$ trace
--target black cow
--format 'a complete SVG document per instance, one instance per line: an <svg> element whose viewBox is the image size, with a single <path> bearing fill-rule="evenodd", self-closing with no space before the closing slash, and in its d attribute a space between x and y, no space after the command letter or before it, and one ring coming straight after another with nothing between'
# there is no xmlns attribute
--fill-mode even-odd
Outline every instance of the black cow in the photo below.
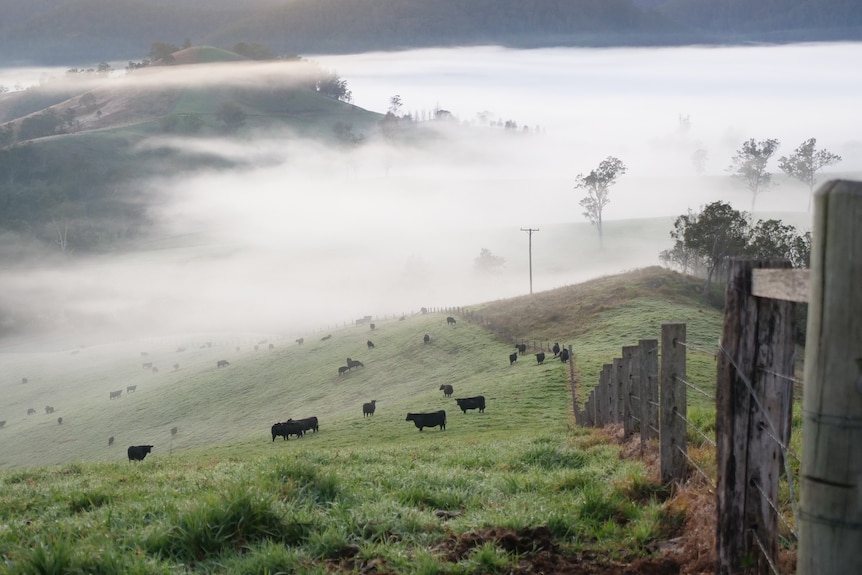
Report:
<svg viewBox="0 0 862 575"><path fill-rule="evenodd" d="M171 435L174 436L178 433L178 429L175 425L174 427L172 427L170 431L171 431Z"/></svg>
<svg viewBox="0 0 862 575"><path fill-rule="evenodd" d="M28 378L24 377L23 379L22 377L22 384L27 384L28 382Z"/></svg>
<svg viewBox="0 0 862 575"><path fill-rule="evenodd" d="M57 419L59 425L62 425L63 418L61 417L59 417L58 420Z"/></svg>
<svg viewBox="0 0 862 575"><path fill-rule="evenodd" d="M321 341L325 341L330 339L332 337L331 334L328 335L321 338Z"/></svg>
<svg viewBox="0 0 862 575"><path fill-rule="evenodd" d="M273 442L277 436L281 436L287 441L290 435L294 435L298 438L303 435L303 431L302 427L299 423L292 421L285 422L274 423L271 428L272 438Z"/></svg>
<svg viewBox="0 0 862 575"><path fill-rule="evenodd" d="M268 346L269 351L270 350L274 350L275 348L274 344L272 343L271 342Z"/></svg>
<svg viewBox="0 0 862 575"><path fill-rule="evenodd" d="M338 369L338 374L339 376L347 372L350 368L347 366L340 366Z"/></svg>
<svg viewBox="0 0 862 575"><path fill-rule="evenodd" d="M568 349L562 349L560 353L560 358L562 362L567 362L569 358L569 353Z"/></svg>
<svg viewBox="0 0 862 575"><path fill-rule="evenodd" d="M350 370L351 369L355 367L364 367L364 366L361 361L357 360L352 360L351 358L347 358L347 366Z"/></svg>
<svg viewBox="0 0 862 575"><path fill-rule="evenodd" d="M521 355L522 354L526 352L526 344L520 343L522 344L516 344L515 347L518 351Z"/></svg>
<svg viewBox="0 0 862 575"><path fill-rule="evenodd" d="M516 353L509 354L510 366L515 362L517 361L518 357L517 351Z"/></svg>
<svg viewBox="0 0 862 575"><path fill-rule="evenodd" d="M485 406L485 399L482 395L468 398L456 398L457 403L464 414L469 409L478 409L480 413L484 412Z"/></svg>
<svg viewBox="0 0 862 575"><path fill-rule="evenodd" d="M173 364L173 368L175 371L179 369L179 367L180 367L178 363L174 363L176 364Z"/></svg>
<svg viewBox="0 0 862 575"><path fill-rule="evenodd" d="M444 396L446 397L450 397L453 393L453 387L454 386L446 384L442 384L439 389L443 391L444 391Z"/></svg>
<svg viewBox="0 0 862 575"><path fill-rule="evenodd" d="M426 344L430 343L430 338L429 334L425 334L423 338L424 343Z"/></svg>
<svg viewBox="0 0 862 575"><path fill-rule="evenodd" d="M456 323L456 319L450 316L446 318L446 320L448 325L455 325Z"/></svg>
<svg viewBox="0 0 862 575"><path fill-rule="evenodd" d="M376 328L375 324L373 323L370 324L370 329L373 330Z"/></svg>
<svg viewBox="0 0 862 575"><path fill-rule="evenodd" d="M110 436L108 440L108 445L111 446L113 445L114 441L114 436Z"/></svg>
<svg viewBox="0 0 862 575"><path fill-rule="evenodd" d="M318 418L315 416L311 417L297 420L288 419L287 423L292 423L294 422L300 425L302 432L310 431L317 432L319 428L318 422Z"/></svg>
<svg viewBox="0 0 862 575"><path fill-rule="evenodd" d="M130 446L127 452L129 461L143 461L147 454L151 453L152 445L139 445L137 446Z"/></svg>
<svg viewBox="0 0 862 575"><path fill-rule="evenodd" d="M131 386L127 386L126 392L128 393L136 391L136 385L129 385Z"/></svg>
<svg viewBox="0 0 862 575"><path fill-rule="evenodd" d="M0 428L4 427L6 423L6 420L0 420Z"/></svg>
<svg viewBox="0 0 862 575"><path fill-rule="evenodd" d="M376 400L372 400L371 402L365 403L363 405L363 416L373 416L376 408Z"/></svg>
<svg viewBox="0 0 862 575"><path fill-rule="evenodd" d="M304 338L300 337L302 338L298 338L294 341L299 345L302 345L304 342Z"/></svg>
<svg viewBox="0 0 862 575"><path fill-rule="evenodd" d="M142 366L143 369L150 369L153 367L151 362L146 362L148 363L143 363Z"/></svg>
<svg viewBox="0 0 862 575"><path fill-rule="evenodd" d="M27 413L28 416L36 413L36 410L33 408L28 408Z"/></svg>
<svg viewBox="0 0 862 575"><path fill-rule="evenodd" d="M46 405L45 410L46 414L50 414L54 412L54 410L55 410L53 406Z"/></svg>
<svg viewBox="0 0 862 575"><path fill-rule="evenodd" d="M561 349L559 343L554 343L553 346L552 350L554 353L554 357L557 357L559 354Z"/></svg>
<svg viewBox="0 0 862 575"><path fill-rule="evenodd" d="M217 368L225 367L230 365L228 361L226 360L218 360L217 363Z"/></svg>
<svg viewBox="0 0 862 575"><path fill-rule="evenodd" d="M376 346L374 344L370 339L369 341L368 339L367 344L368 349L372 349Z"/></svg>
<svg viewBox="0 0 862 575"><path fill-rule="evenodd" d="M440 427L441 430L445 430L446 424L446 413L443 409L436 412L424 413L408 413L406 417L406 421L413 421L415 425L421 433L424 427Z"/></svg>
<svg viewBox="0 0 862 575"><path fill-rule="evenodd" d="M545 353L543 352L535 353L537 361L538 364L542 364L544 362L545 358Z"/></svg>

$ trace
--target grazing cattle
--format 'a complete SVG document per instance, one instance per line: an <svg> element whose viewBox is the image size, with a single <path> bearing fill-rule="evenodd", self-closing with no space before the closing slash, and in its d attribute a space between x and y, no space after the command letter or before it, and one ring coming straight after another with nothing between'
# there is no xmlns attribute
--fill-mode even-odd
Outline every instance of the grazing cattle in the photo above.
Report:
<svg viewBox="0 0 862 575"><path fill-rule="evenodd" d="M268 346L269 351L270 350L274 350L275 348L274 344L270 343Z"/></svg>
<svg viewBox="0 0 862 575"><path fill-rule="evenodd" d="M146 362L148 363L143 363L142 366L143 369L150 369L153 367L151 362Z"/></svg>
<svg viewBox="0 0 862 575"><path fill-rule="evenodd" d="M426 333L423 338L424 343L426 344L430 343L430 338L429 334Z"/></svg>
<svg viewBox="0 0 862 575"><path fill-rule="evenodd" d="M277 436L282 436L285 441L289 439L288 435L294 435L298 438L303 435L303 430L300 424L292 421L282 422L273 424L271 428L272 440L273 442Z"/></svg>
<svg viewBox="0 0 862 575"><path fill-rule="evenodd" d="M450 397L453 393L453 385L444 384L440 386L439 390L440 390L444 391L444 396L446 397Z"/></svg>
<svg viewBox="0 0 862 575"><path fill-rule="evenodd" d="M5 426L6 420L0 420L0 428L1 428Z"/></svg>
<svg viewBox="0 0 862 575"><path fill-rule="evenodd" d="M485 399L482 395L468 398L456 398L456 402L464 414L469 409L478 409L480 413L484 412L485 406Z"/></svg>
<svg viewBox="0 0 862 575"><path fill-rule="evenodd" d="M424 427L438 427L442 430L445 430L446 424L446 413L443 409L436 412L424 413L408 413L406 417L406 421L413 421L415 426L419 429L420 433Z"/></svg>
<svg viewBox="0 0 862 575"><path fill-rule="evenodd" d="M295 339L295 341L296 343L301 346L304 342L304 338L302 337Z"/></svg>
<svg viewBox="0 0 862 575"><path fill-rule="evenodd" d="M59 425L62 425L63 418L61 417L59 417L58 420L57 419Z"/></svg>
<svg viewBox="0 0 862 575"><path fill-rule="evenodd" d="M28 378L24 377L23 379L22 377L22 384L27 384L28 382Z"/></svg>
<svg viewBox="0 0 862 575"><path fill-rule="evenodd" d="M46 405L45 410L46 414L50 414L54 412L54 407L52 406Z"/></svg>
<svg viewBox="0 0 862 575"><path fill-rule="evenodd" d="M338 369L338 374L339 376L343 374L349 370L350 368L347 366L340 366Z"/></svg>
<svg viewBox="0 0 862 575"><path fill-rule="evenodd" d="M157 367L153 367L152 370L153 373L158 373L159 371Z"/></svg>
<svg viewBox="0 0 862 575"><path fill-rule="evenodd" d="M118 391L113 391L109 392L109 399L113 400L112 399L121 397L122 391L123 390L116 390Z"/></svg>
<svg viewBox="0 0 862 575"><path fill-rule="evenodd" d="M554 343L552 349L552 350L554 353L554 357L557 357L559 354L561 349L559 343Z"/></svg>
<svg viewBox="0 0 862 575"><path fill-rule="evenodd" d="M367 344L368 349L372 349L376 346L374 344L370 339L369 341L368 339Z"/></svg>
<svg viewBox="0 0 862 575"><path fill-rule="evenodd" d="M355 367L364 367L364 366L361 361L357 360L352 360L351 358L347 358L347 366L350 370L351 369Z"/></svg>
<svg viewBox="0 0 862 575"><path fill-rule="evenodd" d="M172 437L178 434L178 428L175 426L171 428L171 435Z"/></svg>
<svg viewBox="0 0 862 575"><path fill-rule="evenodd" d="M151 445L140 445L136 446L130 446L127 451L129 461L141 461L145 458L147 454L151 453L153 446Z"/></svg>
<svg viewBox="0 0 862 575"><path fill-rule="evenodd" d="M126 387L126 392L129 393L136 391L136 385L130 385Z"/></svg>
<svg viewBox="0 0 862 575"><path fill-rule="evenodd" d="M567 362L569 358L569 353L568 349L562 349L560 353L560 358L562 362Z"/></svg>
<svg viewBox="0 0 862 575"><path fill-rule="evenodd" d="M544 362L545 358L545 354L544 352L540 352L535 354L536 355L537 363L541 365Z"/></svg>
<svg viewBox="0 0 862 575"><path fill-rule="evenodd" d="M515 347L518 351L521 355L522 354L526 352L526 344L520 343L522 344L516 344Z"/></svg>
<svg viewBox="0 0 862 575"><path fill-rule="evenodd" d="M331 334L328 335L321 338L321 341L325 341L330 339L332 337Z"/></svg>
<svg viewBox="0 0 862 575"><path fill-rule="evenodd" d="M363 416L373 416L376 408L376 400L372 400L371 402L365 403L363 405Z"/></svg>
<svg viewBox="0 0 862 575"><path fill-rule="evenodd" d="M228 361L226 360L218 360L217 363L217 368L225 367L230 365Z"/></svg>
<svg viewBox="0 0 862 575"><path fill-rule="evenodd" d="M178 363L174 363L176 364L173 364L173 368L175 371L179 369L179 367L180 367Z"/></svg>
<svg viewBox="0 0 862 575"><path fill-rule="evenodd" d="M36 413L36 410L33 408L28 408L27 413L28 416Z"/></svg>
<svg viewBox="0 0 862 575"><path fill-rule="evenodd" d="M448 325L455 325L456 323L456 319L450 316L446 318L446 320Z"/></svg>
<svg viewBox="0 0 862 575"><path fill-rule="evenodd" d="M373 323L370 324L370 329L373 330L376 328L375 324Z"/></svg>
<svg viewBox="0 0 862 575"><path fill-rule="evenodd" d="M108 445L111 446L114 444L114 436L110 436L108 439Z"/></svg>
<svg viewBox="0 0 862 575"><path fill-rule="evenodd" d="M302 432L310 431L317 432L319 428L318 419L315 415L311 417L297 420L288 419L287 423L297 423L301 428Z"/></svg>
<svg viewBox="0 0 862 575"><path fill-rule="evenodd" d="M517 351L516 353L510 354L509 357L510 362L510 366L515 362L517 361L518 357Z"/></svg>

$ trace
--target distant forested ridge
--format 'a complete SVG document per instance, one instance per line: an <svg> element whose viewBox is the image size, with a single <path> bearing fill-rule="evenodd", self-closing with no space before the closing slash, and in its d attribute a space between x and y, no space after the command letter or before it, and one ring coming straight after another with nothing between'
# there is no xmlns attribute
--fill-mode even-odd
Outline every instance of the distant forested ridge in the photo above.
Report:
<svg viewBox="0 0 862 575"><path fill-rule="evenodd" d="M821 41L862 39L862 2L851 0L561 0L349 0L125 0L0 0L0 64L78 65L93 62L139 59L154 41L230 47L241 41L265 45L278 54L350 53L436 46L495 44L515 47L661 45L771 41Z"/></svg>

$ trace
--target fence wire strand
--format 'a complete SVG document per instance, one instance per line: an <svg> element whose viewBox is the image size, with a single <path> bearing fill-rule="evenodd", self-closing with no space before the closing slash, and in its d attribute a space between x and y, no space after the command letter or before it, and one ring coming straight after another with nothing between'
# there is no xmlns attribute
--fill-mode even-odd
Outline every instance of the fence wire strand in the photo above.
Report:
<svg viewBox="0 0 862 575"><path fill-rule="evenodd" d="M753 529L749 529L750 532L754 540L760 549L763 556L766 560L772 572L776 575L781 575L767 552L764 546Z"/></svg>
<svg viewBox="0 0 862 575"><path fill-rule="evenodd" d="M699 434L706 441L713 447L717 447L716 441L708 436L698 427L689 421L677 411L675 411L676 416L682 420L691 428Z"/></svg>
<svg viewBox="0 0 862 575"><path fill-rule="evenodd" d="M786 526L794 538L798 540L798 536L795 529L783 516L776 503L764 492L759 483L755 481L752 484L775 513L779 521Z"/></svg>
<svg viewBox="0 0 862 575"><path fill-rule="evenodd" d="M688 349L710 355L714 357L718 353L718 349L714 349L710 350L705 347L676 340L676 343Z"/></svg>
<svg viewBox="0 0 862 575"><path fill-rule="evenodd" d="M713 490L717 490L717 485L701 467L701 466L696 463L679 445L674 446L685 458L701 475L709 484L713 489Z"/></svg>
<svg viewBox="0 0 862 575"><path fill-rule="evenodd" d="M714 395L710 394L697 386L686 380L680 377L674 376L675 380L679 381L688 387L700 393L709 399L714 401L716 399Z"/></svg>
<svg viewBox="0 0 862 575"><path fill-rule="evenodd" d="M762 372L784 379L796 384L803 385L804 381L795 377L783 374L770 370L764 368L760 368Z"/></svg>

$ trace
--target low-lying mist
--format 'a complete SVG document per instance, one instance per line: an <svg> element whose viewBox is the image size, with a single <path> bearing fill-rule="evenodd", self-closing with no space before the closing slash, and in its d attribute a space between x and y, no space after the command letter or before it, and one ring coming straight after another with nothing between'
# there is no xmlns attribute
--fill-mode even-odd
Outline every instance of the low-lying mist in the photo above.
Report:
<svg viewBox="0 0 862 575"><path fill-rule="evenodd" d="M358 106L385 114L392 96L400 95L404 113L420 120L424 135L408 143L389 141L378 133L363 133L365 143L347 148L269 131L257 138L208 140L156 137L142 144L148 149L195 150L241 163L244 168L228 172L212 169L183 175L155 174L150 181L136 183L157 199L148 210L158 229L128 252L89 257L72 254L52 266L20 265L3 272L0 283L5 305L15 310L40 310L73 337L96 337L102 330L115 336L206 331L277 332L293 337L338 326L359 317L417 313L422 307L463 306L530 293L530 254L533 291L546 290L602 275L659 263L658 252L669 247L673 218L715 200L730 201L737 209L750 210L751 195L726 173L733 153L745 139L780 138L784 156L809 137L845 159L831 176L862 173L862 121L856 112L862 79L850 73L862 50L858 44L769 48L686 48L651 50L510 50L483 48L313 58L346 79ZM619 157L629 169L612 189L606 210L603 247L578 202L586 193L572 188L576 175L590 171L609 155ZM807 230L808 188L776 175L776 187L757 198L756 217L778 217ZM506 262L494 272L478 272L473 263L484 247ZM708 152L704 171L698 173L690 159L698 148ZM448 122L427 120L443 108L456 118ZM532 253L523 228L533 228ZM508 120L518 125L509 131L496 123Z"/></svg>

